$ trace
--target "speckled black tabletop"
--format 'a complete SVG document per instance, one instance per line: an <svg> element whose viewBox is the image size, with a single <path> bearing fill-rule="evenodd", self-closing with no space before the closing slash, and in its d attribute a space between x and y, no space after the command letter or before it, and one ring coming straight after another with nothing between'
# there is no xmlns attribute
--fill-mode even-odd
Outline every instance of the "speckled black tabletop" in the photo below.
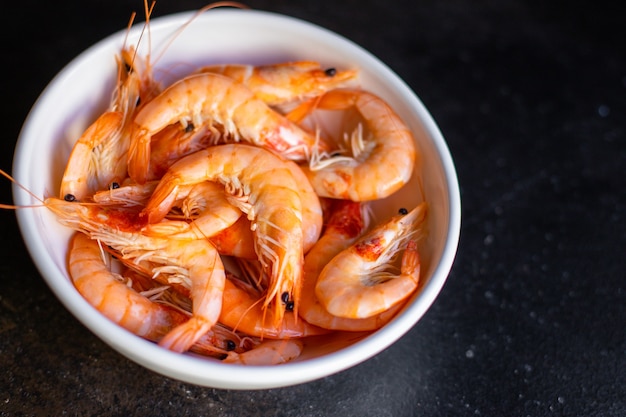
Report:
<svg viewBox="0 0 626 417"><path fill-rule="evenodd" d="M120 415L161 416L626 416L626 181L626 56L624 52L626 7L613 1L464 0L432 1L285 1L249 0L248 6L301 18L331 29L363 46L384 61L412 87L430 111L447 140L458 171L462 197L462 229L458 255L445 288L423 319L393 346L360 365L324 379L292 387L260 391L227 391L194 386L160 376L126 359L85 329L55 298L32 263L11 211L0 211L0 416ZM141 0L77 1L13 2L4 6L0 19L2 62L0 169L10 170L13 150L23 121L41 90L68 61L98 40L124 27L132 10L142 10ZM201 8L203 1L159 0L153 16ZM0 181L1 203L12 202L8 181Z"/></svg>

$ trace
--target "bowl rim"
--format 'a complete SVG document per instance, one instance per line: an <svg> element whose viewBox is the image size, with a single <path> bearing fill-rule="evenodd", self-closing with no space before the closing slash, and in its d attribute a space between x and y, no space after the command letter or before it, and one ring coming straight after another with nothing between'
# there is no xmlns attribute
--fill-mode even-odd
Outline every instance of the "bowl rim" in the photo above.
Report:
<svg viewBox="0 0 626 417"><path fill-rule="evenodd" d="M196 18L200 21L222 18L237 19L263 19L269 24L279 24L282 30L307 30L352 49L382 72L396 90L402 91L418 115L426 133L441 159L449 204L449 216L444 247L430 278L421 290L419 303L412 303L390 323L354 344L328 355L271 367L272 372L268 372L268 366L237 366L210 361L199 362L191 355L183 355L167 351L139 337L127 337L129 332L100 315L85 299L72 296L68 291L71 281L66 278L59 280L49 276L50 261L45 257L46 251L38 235L28 210L17 210L18 225L29 252L43 279L66 308L85 326L107 344L131 360L162 375L197 385L227 389L267 389L294 385L319 379L345 370L375 356L406 334L430 308L446 282L457 252L460 234L461 216L460 190L453 160L445 140L431 115L411 88L394 72L374 55L349 39L318 25L299 18L261 10L215 9ZM33 105L24 122L14 151L13 175L17 182L28 177L27 165L20 162L27 159L36 142L30 140L32 127L42 110L41 105L54 90L60 79L71 75L81 64L107 45L127 35L125 28L108 36L86 49L61 69L45 88ZM164 15L150 20L152 31L181 26L198 12L191 11ZM21 187L13 184L13 199L19 205L28 201ZM131 33L142 29L136 26L131 29ZM190 375L189 368L199 371Z"/></svg>

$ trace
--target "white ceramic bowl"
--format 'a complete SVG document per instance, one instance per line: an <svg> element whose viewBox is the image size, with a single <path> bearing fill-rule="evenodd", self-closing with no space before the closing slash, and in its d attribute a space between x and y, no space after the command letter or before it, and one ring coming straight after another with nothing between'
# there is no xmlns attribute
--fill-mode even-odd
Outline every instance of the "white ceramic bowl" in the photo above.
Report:
<svg viewBox="0 0 626 417"><path fill-rule="evenodd" d="M171 36L195 13L183 13L155 19L150 23L154 58L168 45L156 65L157 69L167 69L167 76L178 76L201 64L239 62L256 64L300 59L317 60L327 67L359 68L361 85L386 99L412 129L422 155L414 176L422 178L423 188L414 180L390 198L375 205L379 217L394 214L399 206L412 207L424 198L429 202L428 236L422 245L422 273L424 285L395 319L377 332L364 335L343 335L323 344L306 347L301 357L291 363L270 367L228 365L215 360L170 352L131 334L102 316L81 297L69 279L66 264L67 246L71 231L58 224L56 219L46 208L18 210L18 221L24 240L37 267L51 289L69 311L102 340L125 356L149 369L172 378L199 385L227 389L267 389L307 382L339 372L371 358L402 337L424 314L436 298L448 276L457 248L460 229L460 196L454 165L443 137L423 104L399 77L374 56L350 41L327 30L301 20L262 11L218 9L204 13L195 20L170 43ZM104 39L77 57L54 78L38 99L25 122L16 147L13 171L15 179L39 197L56 195L62 173L74 140L108 103L116 69L113 58L123 43L126 32L122 31ZM15 186L14 199L17 205L37 204L37 200ZM129 43L136 44L141 26L132 29Z"/></svg>

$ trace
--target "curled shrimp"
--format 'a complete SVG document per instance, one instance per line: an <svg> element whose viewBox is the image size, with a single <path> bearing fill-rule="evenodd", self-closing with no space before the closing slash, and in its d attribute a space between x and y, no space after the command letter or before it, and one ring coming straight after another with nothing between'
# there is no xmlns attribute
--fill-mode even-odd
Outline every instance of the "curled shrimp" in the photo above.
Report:
<svg viewBox="0 0 626 417"><path fill-rule="evenodd" d="M174 308L164 305L155 303L132 289L113 274L105 261L107 255L102 249L96 240L91 239L83 233L75 233L70 242L69 251L69 272L74 285L82 296L99 311L108 318L136 335L155 341L161 340L172 328L185 322L189 318Z"/></svg>
<svg viewBox="0 0 626 417"><path fill-rule="evenodd" d="M408 182L412 175L417 155L417 150L412 133L402 120L384 100L370 92L354 89L336 89L327 92L318 98L308 101L292 112L292 118L299 120L316 108L327 110L342 110L355 109L364 121L365 129L356 129L350 139L351 156L339 155L325 158L320 154L312 158L309 166L305 170L318 196L361 201L366 201L385 198L399 189Z"/></svg>
<svg viewBox="0 0 626 417"><path fill-rule="evenodd" d="M208 125L219 125L223 133L229 140L237 142L242 141L269 148L291 159L304 160L310 155L311 150L318 142L315 137L302 129L258 99L250 89L228 77L211 73L202 73L183 78L173 84L144 106L135 117L132 130L128 155L128 174L135 182L145 183L150 167L151 138L166 127L175 123L181 123L184 128L191 130Z"/></svg>
<svg viewBox="0 0 626 417"><path fill-rule="evenodd" d="M83 133L75 143L69 157L61 182L59 196L69 201L82 200L96 192L107 188L111 183L120 182L127 176L127 156L129 145L129 135L128 128L137 110L142 104L152 99L161 88L153 77L149 58L144 60L137 55L133 47L124 47L116 57L117 67L117 82L108 107ZM146 29L149 24L149 19L152 9L146 6ZM134 18L134 13L129 23L130 27Z"/></svg>
<svg viewBox="0 0 626 417"><path fill-rule="evenodd" d="M221 74L229 77L240 83L244 84L254 92L256 96L271 106L283 105L298 100L303 100L317 96L329 90L343 86L357 77L359 71L353 70L339 70L331 67L323 69L319 62L309 61L296 61L273 64L253 66L254 65L232 64L213 65L200 68L197 72L208 72Z"/></svg>
<svg viewBox="0 0 626 417"><path fill-rule="evenodd" d="M111 157L113 151L120 148L120 143L122 139L123 123L123 113L116 111L107 111L97 118L84 132L74 145L66 166L61 182L59 195L69 201L82 200L96 192L105 188L113 181L123 178L126 174L126 165L124 164L121 170L106 163L105 161L109 159L119 160L119 158ZM106 152L110 156L105 156Z"/></svg>
<svg viewBox="0 0 626 417"><path fill-rule="evenodd" d="M168 282L180 283L188 289L192 304L192 316L186 321L168 332L160 341L160 345L174 351L181 352L188 350L199 338L217 323L221 309L225 278L225 271L218 252L207 239L179 240L145 236L141 232L141 223L137 213L129 210L122 210L90 204L71 203L60 199L48 198L44 203L46 207L56 214L59 221L63 224L101 242L115 252L118 259L126 265L148 271L153 276L164 276Z"/></svg>
<svg viewBox="0 0 626 417"><path fill-rule="evenodd" d="M325 266L318 278L315 290L317 298L329 313L339 317L363 319L381 313L408 298L418 288L420 271L420 262L416 243L413 237L424 220L426 213L426 203L422 203L410 212L395 216L366 234L354 244L337 255ZM393 258L404 248L399 275L395 275L389 271Z"/></svg>
<svg viewBox="0 0 626 417"><path fill-rule="evenodd" d="M302 295L299 312L300 316L309 323L326 329L350 331L368 331L377 329L389 321L397 312L401 306L401 303L381 313L366 318L352 318L338 317L330 313L326 309L318 300L315 294L315 288L320 272L333 258L337 254L355 242L369 226L369 218L365 204L346 200L336 200L331 208L332 212L329 217L324 232L316 244L305 257Z"/></svg>
<svg viewBox="0 0 626 417"><path fill-rule="evenodd" d="M276 365L288 362L300 356L303 349L303 343L298 340L291 340L267 340L262 342L257 346L243 353L229 352L223 360L224 363L247 365L256 365L260 366L267 365Z"/></svg>
<svg viewBox="0 0 626 417"><path fill-rule="evenodd" d="M182 186L207 181L218 181L225 185L226 189L235 197L231 199L247 215L254 233L255 251L264 268L269 272L270 282L264 303L266 309L272 303L275 310L274 317L277 323L283 318L285 309L285 299L292 301L296 311L300 293L300 284L302 272L303 253L302 206L297 184L290 169L280 157L265 149L243 144L226 144L205 149L185 157L177 162L166 172L140 215L151 223L160 222L170 210L177 198L177 191Z"/></svg>

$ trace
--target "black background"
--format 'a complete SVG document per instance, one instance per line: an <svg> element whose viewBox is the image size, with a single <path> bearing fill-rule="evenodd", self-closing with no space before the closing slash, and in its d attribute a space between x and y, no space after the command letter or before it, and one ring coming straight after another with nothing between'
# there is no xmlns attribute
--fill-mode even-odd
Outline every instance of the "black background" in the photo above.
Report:
<svg viewBox="0 0 626 417"><path fill-rule="evenodd" d="M623 2L543 1L536 0L302 1L249 0L248 6L304 19L334 31L360 44L386 63L411 86L430 111L447 140L458 171L462 197L462 229L458 255L447 283L429 312L408 334L387 350L356 367L330 377L294 387L262 391L229 391L198 387L162 377L127 360L91 334L56 300L34 267L21 239L13 212L0 210L0 415L82 415L349 416L626 416L626 255L626 203L624 173L626 165L626 57L624 53L626 7ZM88 1L68 0L4 3L0 21L2 58L0 167L9 172L19 129L38 95L61 68L83 50L113 32L124 28L133 9L141 13L142 1ZM157 2L154 16L201 8L204 2L164 0ZM0 180L1 203L12 203L9 182Z"/></svg>

